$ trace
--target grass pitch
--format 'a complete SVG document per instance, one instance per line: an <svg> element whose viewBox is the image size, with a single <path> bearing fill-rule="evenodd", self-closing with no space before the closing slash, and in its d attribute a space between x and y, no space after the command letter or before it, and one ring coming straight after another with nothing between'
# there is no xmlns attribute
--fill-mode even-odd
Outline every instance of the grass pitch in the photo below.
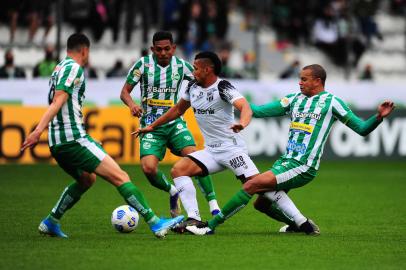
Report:
<svg viewBox="0 0 406 270"><path fill-rule="evenodd" d="M100 179L65 216L62 221L62 228L70 236L67 240L39 236L37 227L42 218L48 214L66 185L72 181L59 167L46 165L23 166L19 165L0 166L0 269L196 269L406 269L406 165L404 161L323 162L318 176L308 185L290 192L290 196L305 215L312 218L321 228L320 237L277 233L280 224L255 211L251 204L218 228L215 235L203 237L169 234L165 240L156 239L142 220L134 233L121 234L113 230L110 224L110 216L113 209L124 203L114 187ZM124 166L158 215L168 215L168 195L149 186L139 166ZM214 182L219 202L222 206L241 186L230 171L214 175ZM203 218L209 218L208 205L198 190L198 197ZM270 166L271 162L256 162L262 172ZM160 167L168 173L170 167Z"/></svg>

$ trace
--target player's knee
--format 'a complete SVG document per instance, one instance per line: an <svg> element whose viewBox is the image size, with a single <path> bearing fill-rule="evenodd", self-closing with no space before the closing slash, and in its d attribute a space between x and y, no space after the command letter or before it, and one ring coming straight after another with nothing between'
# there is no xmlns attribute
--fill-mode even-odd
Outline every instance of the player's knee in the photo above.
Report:
<svg viewBox="0 0 406 270"><path fill-rule="evenodd" d="M243 184L243 190L249 194L252 195L256 193L256 186L255 181L251 180L248 181Z"/></svg>
<svg viewBox="0 0 406 270"><path fill-rule="evenodd" d="M177 178L176 177L187 175L185 174L186 172L186 168L185 170L184 166L180 165L177 163L172 167L171 172L172 179L173 178Z"/></svg>
<svg viewBox="0 0 406 270"><path fill-rule="evenodd" d="M112 177L111 177L116 186L119 186L129 181L129 176L126 172L121 169L118 170L112 173Z"/></svg>
<svg viewBox="0 0 406 270"><path fill-rule="evenodd" d="M263 200L262 200L258 198L259 199L255 200L253 204L255 209L258 211L263 212L265 211L265 206Z"/></svg>
<svg viewBox="0 0 406 270"><path fill-rule="evenodd" d="M149 164L145 163L143 164L142 165L142 169L144 173L144 174L154 176L156 175L158 170L156 166L153 166Z"/></svg>

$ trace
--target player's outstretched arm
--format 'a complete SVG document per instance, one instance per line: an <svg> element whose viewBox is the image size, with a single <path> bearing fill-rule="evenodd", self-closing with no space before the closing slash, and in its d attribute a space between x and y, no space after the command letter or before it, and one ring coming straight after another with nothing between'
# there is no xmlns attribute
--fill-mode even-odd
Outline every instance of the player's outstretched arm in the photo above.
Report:
<svg viewBox="0 0 406 270"><path fill-rule="evenodd" d="M362 136L366 136L374 130L383 120L383 118L387 117L393 111L395 107L393 101L385 101L378 106L377 114L372 116L368 120L364 120L360 118L351 111L350 110L347 116L346 115L346 120L345 124L357 133Z"/></svg>
<svg viewBox="0 0 406 270"><path fill-rule="evenodd" d="M281 101L275 101L262 105L257 105L250 103L250 106L253 112L253 117L256 118L273 117L280 116L284 116L286 113L286 108L281 105Z"/></svg>
<svg viewBox="0 0 406 270"><path fill-rule="evenodd" d="M41 118L40 121L34 130L34 131L31 132L23 143L20 151L24 151L26 148L35 146L38 142L41 135L43 131L48 125L51 120L58 112L66 101L68 100L69 96L65 91L56 91L52 102L46 111Z"/></svg>
<svg viewBox="0 0 406 270"><path fill-rule="evenodd" d="M126 82L122 88L120 96L120 98L130 109L130 111L132 115L137 117L141 117L142 113L142 108L134 102L130 94L131 94L132 91L134 87L134 85L132 85Z"/></svg>
<svg viewBox="0 0 406 270"><path fill-rule="evenodd" d="M233 104L234 107L238 109L241 113L240 116L240 122L235 124L230 127L235 133L237 133L244 129L250 123L252 116L252 111L249 104L245 98L240 98L236 100L235 100Z"/></svg>
<svg viewBox="0 0 406 270"><path fill-rule="evenodd" d="M186 110L190 107L190 102L185 100L181 98L179 102L173 107L155 121L150 125L145 128L139 129L134 132L130 133L137 137L141 134L150 132L154 130L156 128L177 118L184 114Z"/></svg>

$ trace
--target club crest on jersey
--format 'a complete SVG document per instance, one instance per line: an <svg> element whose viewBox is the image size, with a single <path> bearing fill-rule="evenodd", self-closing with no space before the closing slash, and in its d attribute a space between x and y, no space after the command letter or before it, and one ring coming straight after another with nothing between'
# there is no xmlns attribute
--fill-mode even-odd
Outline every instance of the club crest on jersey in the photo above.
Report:
<svg viewBox="0 0 406 270"><path fill-rule="evenodd" d="M180 75L177 73L173 74L172 74L171 78L173 79L171 80L180 80Z"/></svg>
<svg viewBox="0 0 406 270"><path fill-rule="evenodd" d="M149 77L153 77L155 75L151 72L149 72L147 73Z"/></svg>
<svg viewBox="0 0 406 270"><path fill-rule="evenodd" d="M209 90L207 93L206 98L207 101L209 102L213 101L214 97L213 90Z"/></svg>
<svg viewBox="0 0 406 270"><path fill-rule="evenodd" d="M317 106L321 108L324 108L326 105L325 101L321 100L323 101L318 101L316 105Z"/></svg>

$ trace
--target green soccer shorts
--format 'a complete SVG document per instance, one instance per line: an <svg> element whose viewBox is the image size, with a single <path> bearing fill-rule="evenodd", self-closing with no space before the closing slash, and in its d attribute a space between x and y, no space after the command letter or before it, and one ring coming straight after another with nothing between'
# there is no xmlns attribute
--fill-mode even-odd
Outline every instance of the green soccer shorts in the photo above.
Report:
<svg viewBox="0 0 406 270"><path fill-rule="evenodd" d="M317 171L313 168L303 164L294 159L279 158L273 165L270 169L276 176L277 183L276 190L283 190L287 191L293 188L297 188L305 185L311 181L316 175Z"/></svg>
<svg viewBox="0 0 406 270"><path fill-rule="evenodd" d="M188 146L194 146L196 145L193 137L191 133L188 129L185 121L181 119L176 119L175 122L161 127L156 128L154 131L143 135L140 141L140 157L150 155L154 155L161 161L164 157L166 152L166 148L170 149L173 154L180 156L181 154L181 150Z"/></svg>
<svg viewBox="0 0 406 270"><path fill-rule="evenodd" d="M51 153L61 168L70 175L77 180L79 180L81 175L85 171L92 174L99 165L106 155L105 151L100 144L96 142L87 134L85 137L69 142L55 145L50 148Z"/></svg>

